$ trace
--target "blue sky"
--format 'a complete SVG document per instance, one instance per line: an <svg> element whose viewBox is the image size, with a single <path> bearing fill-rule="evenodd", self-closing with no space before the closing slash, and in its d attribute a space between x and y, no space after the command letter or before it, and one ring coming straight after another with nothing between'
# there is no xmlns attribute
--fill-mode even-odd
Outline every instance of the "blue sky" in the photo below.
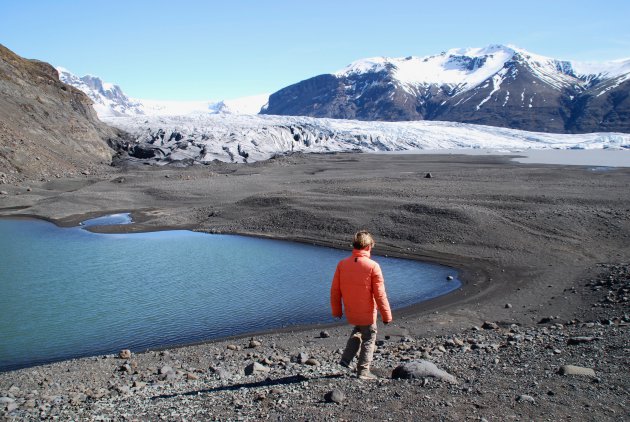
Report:
<svg viewBox="0 0 630 422"><path fill-rule="evenodd" d="M68 69L77 75L92 74L120 85L129 96L140 98L194 100L220 99L274 92L283 87L318 74L335 72L356 59L377 56L426 56L457 47L481 47L491 44L514 44L532 52L561 59L599 61L630 57L630 0L617 0L598 2L575 0L481 1L357 1L353 0L283 1L190 1L142 1L0 0L0 43L26 58L37 58Z"/></svg>

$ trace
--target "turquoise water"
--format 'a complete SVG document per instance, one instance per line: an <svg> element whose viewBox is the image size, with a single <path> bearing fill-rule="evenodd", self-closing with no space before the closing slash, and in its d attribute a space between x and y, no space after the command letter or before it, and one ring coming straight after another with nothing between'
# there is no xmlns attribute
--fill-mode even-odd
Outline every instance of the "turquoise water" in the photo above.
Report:
<svg viewBox="0 0 630 422"><path fill-rule="evenodd" d="M337 262L350 252L296 243L231 235L214 235L183 231L168 231L134 234L95 234L80 228L60 228L48 222L37 220L0 219L0 371L76 357L112 353L124 348L140 351L150 348L177 345L299 324L330 322L329 287ZM374 256L383 269L391 305L396 309L447 293L461 286L454 269L407 260ZM130 223L127 215L122 214L111 220L100 220L99 224ZM448 275L455 276L455 281L445 281Z"/></svg>

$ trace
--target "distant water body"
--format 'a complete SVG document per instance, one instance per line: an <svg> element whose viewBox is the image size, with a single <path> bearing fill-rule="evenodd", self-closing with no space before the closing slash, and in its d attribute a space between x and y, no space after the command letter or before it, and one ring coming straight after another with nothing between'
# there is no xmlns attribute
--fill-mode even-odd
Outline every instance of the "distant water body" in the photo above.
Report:
<svg viewBox="0 0 630 422"><path fill-rule="evenodd" d="M387 152L384 154L422 154L467 155L504 155L517 156L511 160L521 163L536 164L547 164L593 166L594 171L601 171L608 168L612 169L616 167L630 167L630 148L618 149L613 148L599 149L484 149L486 148L472 149L463 148L461 149L408 150L404 151ZM377 152L381 154L384 152Z"/></svg>
<svg viewBox="0 0 630 422"><path fill-rule="evenodd" d="M127 214L86 221L81 228L61 228L42 220L0 219L0 364L0 371L77 357L113 353L123 348L141 351L152 348L178 345L294 325L330 322L329 288L336 262L348 255L347 251L289 242L230 235L214 235L185 231L167 231L133 234L98 234L83 230L84 226L131 223ZM461 286L455 270L447 267L407 260L374 256L385 274L387 291L393 308L397 309L451 292Z"/></svg>

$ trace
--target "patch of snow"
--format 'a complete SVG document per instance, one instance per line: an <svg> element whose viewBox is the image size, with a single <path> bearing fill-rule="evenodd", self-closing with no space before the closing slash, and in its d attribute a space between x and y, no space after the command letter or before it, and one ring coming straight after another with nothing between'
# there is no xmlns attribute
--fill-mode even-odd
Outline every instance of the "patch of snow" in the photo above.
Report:
<svg viewBox="0 0 630 422"><path fill-rule="evenodd" d="M476 106L476 110L479 110L483 104L487 102L492 96L493 94L497 92L500 88L501 83L504 79L507 69L502 69L494 75L492 76L492 80L493 88L489 95L485 98Z"/></svg>

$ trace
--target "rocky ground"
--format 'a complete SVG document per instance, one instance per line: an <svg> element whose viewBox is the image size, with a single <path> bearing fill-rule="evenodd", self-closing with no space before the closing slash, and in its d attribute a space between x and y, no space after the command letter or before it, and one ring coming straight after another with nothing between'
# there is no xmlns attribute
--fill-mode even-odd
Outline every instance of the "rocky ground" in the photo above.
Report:
<svg viewBox="0 0 630 422"><path fill-rule="evenodd" d="M18 185L6 184L0 202L2 215L35 215L71 225L87 216L116 211L131 211L136 221L131 230L183 227L212 232L239 232L347 248L348 236L358 228L369 228L377 237L377 253L429 260L460 267L465 284L459 292L395 313L395 323L380 329L374 368L378 381L360 381L337 363L350 329L343 325L300 329L232 339L169 350L83 358L0 374L0 414L7 420L59 419L64 420L424 420L628 420L628 393L630 254L630 170L597 172L581 167L516 165L494 157L387 156L337 154L328 156L295 156L247 166L222 165L190 169L114 170L109 174ZM410 379L392 379L394 368L417 361Z"/></svg>

